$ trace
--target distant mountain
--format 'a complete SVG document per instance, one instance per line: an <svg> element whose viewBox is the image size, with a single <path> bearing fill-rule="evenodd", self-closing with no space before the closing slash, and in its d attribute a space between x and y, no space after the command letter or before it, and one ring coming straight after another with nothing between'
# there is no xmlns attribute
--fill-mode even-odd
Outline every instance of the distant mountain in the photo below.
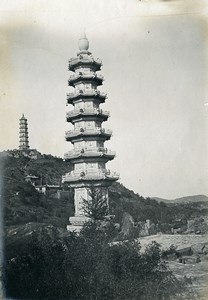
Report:
<svg viewBox="0 0 208 300"><path fill-rule="evenodd" d="M153 199L160 203L161 202L163 202L167 204L173 203L176 204L186 203L187 205L187 203L204 202L208 202L208 196L204 195L196 195L192 196L188 196L174 199L170 200L162 198L156 197L151 198Z"/></svg>

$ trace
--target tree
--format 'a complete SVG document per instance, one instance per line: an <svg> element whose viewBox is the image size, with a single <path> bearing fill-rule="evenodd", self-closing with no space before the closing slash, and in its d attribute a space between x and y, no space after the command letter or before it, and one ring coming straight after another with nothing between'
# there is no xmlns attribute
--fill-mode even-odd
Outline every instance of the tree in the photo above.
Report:
<svg viewBox="0 0 208 300"><path fill-rule="evenodd" d="M105 219L105 217L108 213L108 200L106 195L103 191L103 190L99 188L91 187L88 192L88 199L84 199L83 197L83 208L85 215L94 221L103 220Z"/></svg>

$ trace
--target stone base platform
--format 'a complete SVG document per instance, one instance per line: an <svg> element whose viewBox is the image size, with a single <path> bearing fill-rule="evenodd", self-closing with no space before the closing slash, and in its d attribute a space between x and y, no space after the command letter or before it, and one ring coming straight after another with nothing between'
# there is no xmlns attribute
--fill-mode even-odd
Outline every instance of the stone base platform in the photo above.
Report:
<svg viewBox="0 0 208 300"><path fill-rule="evenodd" d="M85 216L73 216L75 217L70 217L69 219L70 223L71 224L67 226L67 230L71 232L74 232L79 233L81 230L84 224L90 220L91 219Z"/></svg>
<svg viewBox="0 0 208 300"><path fill-rule="evenodd" d="M81 231L82 227L82 226L67 225L67 231L72 232L79 233Z"/></svg>

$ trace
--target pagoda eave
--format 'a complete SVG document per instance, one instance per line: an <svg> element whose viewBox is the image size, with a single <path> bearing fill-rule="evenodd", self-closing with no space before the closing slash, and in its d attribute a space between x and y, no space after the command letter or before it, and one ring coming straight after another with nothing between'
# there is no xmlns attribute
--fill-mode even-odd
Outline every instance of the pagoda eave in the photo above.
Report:
<svg viewBox="0 0 208 300"><path fill-rule="evenodd" d="M84 188L101 187L108 187L112 185L112 181L102 180L98 181L82 181L70 183L68 182L63 182L62 184L68 188L79 188L86 187Z"/></svg>
<svg viewBox="0 0 208 300"><path fill-rule="evenodd" d="M95 71L99 71L101 70L102 62L99 60L89 59L75 58L69 61L68 70L73 72L80 67L84 67L93 69Z"/></svg>
<svg viewBox="0 0 208 300"><path fill-rule="evenodd" d="M107 139L101 136L82 136L84 137L79 137L71 140L70 142L71 142L74 146L75 142L86 141L90 141L105 142L106 140Z"/></svg>
<svg viewBox="0 0 208 300"><path fill-rule="evenodd" d="M101 121L99 122L107 121L109 117L109 115L105 115L100 113L94 113L88 114L80 113L76 115L69 115L69 113L66 117L66 121L69 122L71 122L73 124L80 121Z"/></svg>
<svg viewBox="0 0 208 300"><path fill-rule="evenodd" d="M71 93L67 94L67 101L69 104L73 104L76 100L82 100L84 101L88 99L91 100L96 100L100 103L104 103L107 97L107 96L104 92L103 94L99 93L90 93L85 92L87 93Z"/></svg>
<svg viewBox="0 0 208 300"><path fill-rule="evenodd" d="M72 188L76 187L80 187L88 185L91 186L95 184L97 184L101 186L107 186L112 184L112 182L117 181L119 179L119 175L118 177L98 178L90 179L84 178L80 178L69 180L70 179L63 181L63 184L66 184Z"/></svg>
<svg viewBox="0 0 208 300"><path fill-rule="evenodd" d="M103 79L98 77L93 77L93 75L90 79L90 77L86 78L78 77L79 78L69 79L68 81L68 85L74 87L77 85L75 84L82 84L90 82L90 83L94 83L98 86L102 85L103 83Z"/></svg>
<svg viewBox="0 0 208 300"><path fill-rule="evenodd" d="M92 161L98 162L96 161L102 162L106 162L114 159L115 155L115 154L96 153L91 153L87 154L81 153L83 154L79 154L69 155L65 154L64 158L66 161L70 161L74 163L85 162L89 162L87 161L94 162Z"/></svg>
<svg viewBox="0 0 208 300"><path fill-rule="evenodd" d="M72 117L66 117L66 121L74 125L76 122L83 121L94 121L103 122L108 120L108 117L100 116L102 115L99 115L95 116L88 116Z"/></svg>
<svg viewBox="0 0 208 300"><path fill-rule="evenodd" d="M93 133L95 134L89 133L84 133L80 132L71 136L67 136L67 134L65 137L66 141L71 141L73 144L73 142L83 140L85 138L100 137L104 140L110 140L112 134L98 133Z"/></svg>

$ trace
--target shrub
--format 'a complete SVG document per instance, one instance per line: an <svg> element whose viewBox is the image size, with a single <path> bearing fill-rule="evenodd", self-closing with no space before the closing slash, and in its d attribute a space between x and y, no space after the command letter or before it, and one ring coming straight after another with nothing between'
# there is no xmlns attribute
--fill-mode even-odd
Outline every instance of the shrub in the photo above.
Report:
<svg viewBox="0 0 208 300"><path fill-rule="evenodd" d="M109 243L112 234L100 228L96 222L92 222L85 225L79 236L67 233L63 236L56 232L50 235L47 231L42 230L41 234L32 234L28 241L23 243L22 247L13 245L13 255L9 255L9 251L6 251L7 255L4 268L4 279L7 296L17 299L68 299L79 300L92 299L103 300L107 299L124 300L135 299L148 300L152 299L157 300L165 300L172 299L180 294L184 288L184 284L178 281L168 269L166 264L162 261L160 248L158 244L154 243L148 246L145 252L141 253L139 244L133 241L114 243Z"/></svg>

